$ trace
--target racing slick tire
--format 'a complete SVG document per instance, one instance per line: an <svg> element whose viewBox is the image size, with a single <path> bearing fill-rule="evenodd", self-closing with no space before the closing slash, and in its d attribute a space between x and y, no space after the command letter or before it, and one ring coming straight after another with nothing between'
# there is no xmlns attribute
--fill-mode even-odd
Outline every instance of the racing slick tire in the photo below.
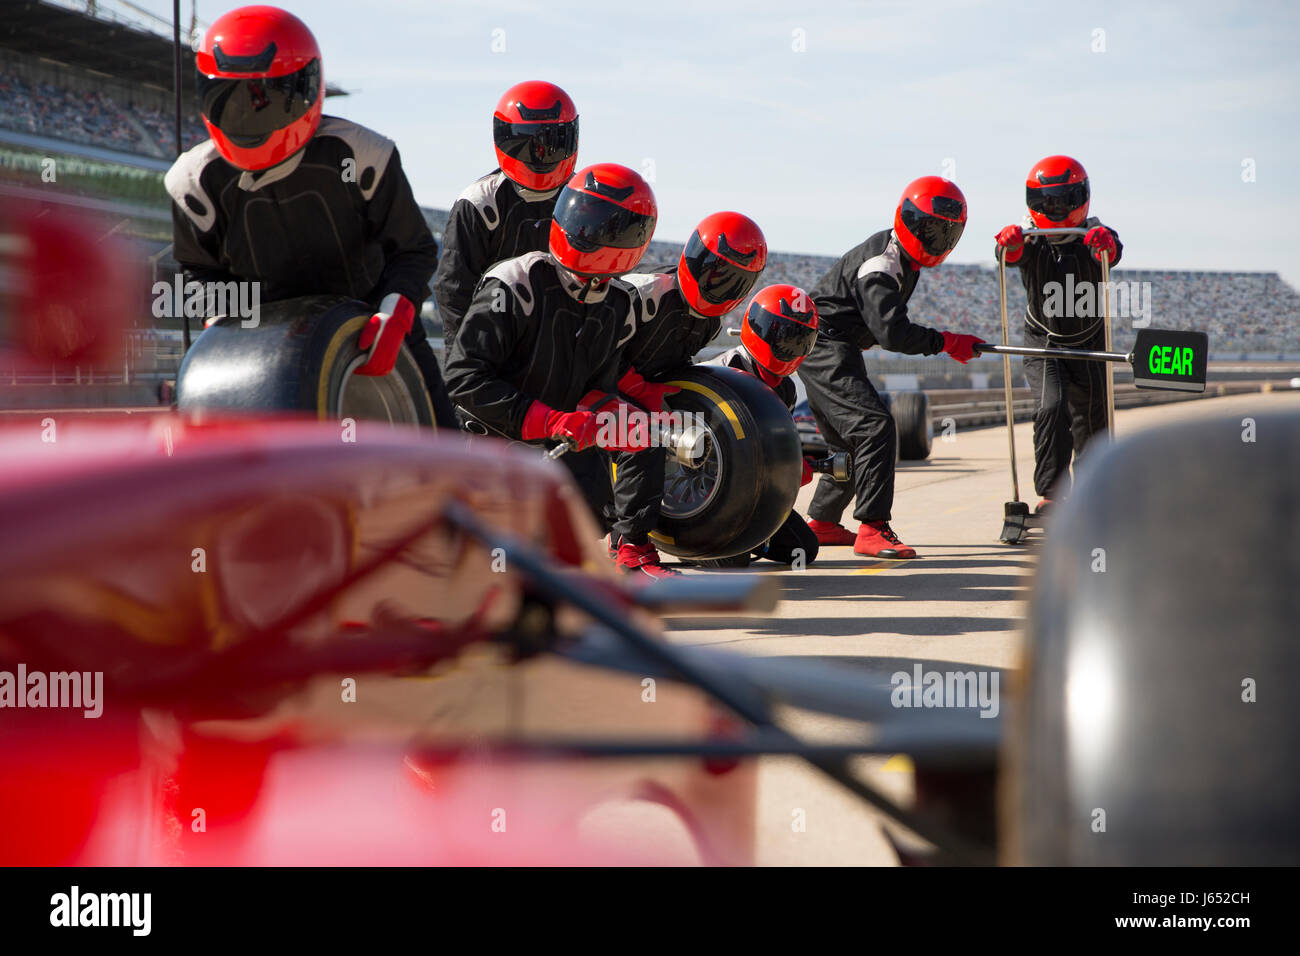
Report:
<svg viewBox="0 0 1300 956"><path fill-rule="evenodd" d="M922 460L928 458L932 448L933 428L927 395L921 391L905 391L892 396L890 409L895 421L898 442L899 459L904 460Z"/></svg>
<svg viewBox="0 0 1300 956"><path fill-rule="evenodd" d="M433 409L419 367L404 344L392 372L385 376L360 376L354 372L367 358L357 345L359 333L375 310L359 300L333 295L314 295L274 302L261 307L257 324L246 328L238 317L224 316L213 321L196 340L185 357L176 380L177 402L179 409L210 409L307 411L323 420L356 419L435 428Z"/></svg>
<svg viewBox="0 0 1300 956"><path fill-rule="evenodd" d="M664 401L666 410L692 414L706 429L701 456L694 467L680 464L672 454L667 456L663 503L658 527L651 535L659 549L682 558L725 558L752 552L779 529L793 507L802 476L802 454L799 433L785 404L761 381L739 370L722 367L692 366L666 379L681 390Z"/></svg>
<svg viewBox="0 0 1300 956"><path fill-rule="evenodd" d="M1072 494L1058 506L1041 554L1026 622L1026 664L1008 713L1014 715L1004 762L1004 862L1041 866L1296 866L1300 859L1300 709L1300 648L1295 623L1300 614L1300 553L1293 534L1300 521L1300 412L1261 408L1245 420L1260 440L1245 440L1241 412L1172 423L1096 447L1083 459ZM1265 684L1278 694L1266 701Z"/></svg>

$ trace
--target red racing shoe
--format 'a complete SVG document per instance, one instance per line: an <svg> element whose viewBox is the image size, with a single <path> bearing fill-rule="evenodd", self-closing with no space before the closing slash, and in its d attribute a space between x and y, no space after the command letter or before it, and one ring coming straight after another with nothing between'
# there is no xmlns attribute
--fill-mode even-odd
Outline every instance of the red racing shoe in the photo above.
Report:
<svg viewBox="0 0 1300 956"><path fill-rule="evenodd" d="M644 578L657 579L681 576L681 573L662 564L656 548L649 540L639 546L621 539L616 553L616 565L622 572Z"/></svg>
<svg viewBox="0 0 1300 956"><path fill-rule="evenodd" d="M887 521L862 522L855 541L854 552L859 555L892 559L908 559L917 557L914 549L904 545L891 529Z"/></svg>
<svg viewBox="0 0 1300 956"><path fill-rule="evenodd" d="M819 544L825 546L850 546L855 545L859 536L837 522L828 522L810 518L807 523L809 527L813 532Z"/></svg>

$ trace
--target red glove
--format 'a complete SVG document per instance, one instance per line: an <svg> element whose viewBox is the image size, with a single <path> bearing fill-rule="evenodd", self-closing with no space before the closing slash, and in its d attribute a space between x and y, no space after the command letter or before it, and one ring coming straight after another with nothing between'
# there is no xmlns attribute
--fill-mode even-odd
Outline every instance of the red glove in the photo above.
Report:
<svg viewBox="0 0 1300 956"><path fill-rule="evenodd" d="M1084 244L1092 250L1092 256L1100 262L1104 251L1107 255L1108 261L1113 264L1117 248L1114 232L1103 226L1098 226L1090 229L1084 237Z"/></svg>
<svg viewBox="0 0 1300 956"><path fill-rule="evenodd" d="M400 294L392 293L383 299L379 311L371 317L359 336L358 347L369 354L366 362L356 370L356 374L371 376L384 376L392 371L403 342L413 325L415 317L415 309L410 300Z"/></svg>
<svg viewBox="0 0 1300 956"><path fill-rule="evenodd" d="M1001 230L995 237L998 246L1005 250L1004 260L1008 263L1014 263L1020 258L1023 252L1024 237L1022 227L1018 225L1009 225Z"/></svg>
<svg viewBox="0 0 1300 956"><path fill-rule="evenodd" d="M650 412L637 406L628 403L616 395L603 395L604 400L593 405L597 409L598 419L602 424L609 422L610 428L604 435L600 447L610 451L638 452L650 447ZM585 396L580 407L586 406L596 392Z"/></svg>
<svg viewBox="0 0 1300 956"><path fill-rule="evenodd" d="M632 452L640 452L650 447L649 422L645 419L646 412L628 407L634 416L625 420L629 423L624 435L619 427L614 429L612 439L599 445L607 451ZM641 416L638 421L637 415Z"/></svg>
<svg viewBox="0 0 1300 956"><path fill-rule="evenodd" d="M814 472L808 459L804 458L802 462L803 468L803 472L801 480L800 487L805 486L813 480L814 476Z"/></svg>
<svg viewBox="0 0 1300 956"><path fill-rule="evenodd" d="M661 412L663 408L663 400L666 395L674 394L680 390L678 387L647 382L633 367L618 382L618 390L651 412Z"/></svg>
<svg viewBox="0 0 1300 956"><path fill-rule="evenodd" d="M596 413L587 411L559 412L539 401L534 401L528 408L521 429L521 438L526 441L534 441L549 438L555 438L570 442L579 451L589 448L595 444L599 428Z"/></svg>
<svg viewBox="0 0 1300 956"><path fill-rule="evenodd" d="M647 410L624 401L617 393L609 393L596 389L588 393L579 400L578 409L596 414L598 425L609 424L609 430L604 432L603 441L597 443L601 448L612 451L638 452L650 447L649 429L651 424Z"/></svg>
<svg viewBox="0 0 1300 956"><path fill-rule="evenodd" d="M944 342L943 351L948 354L959 363L964 364L975 356L974 348L975 344L983 344L985 340L973 335L943 331L942 334Z"/></svg>

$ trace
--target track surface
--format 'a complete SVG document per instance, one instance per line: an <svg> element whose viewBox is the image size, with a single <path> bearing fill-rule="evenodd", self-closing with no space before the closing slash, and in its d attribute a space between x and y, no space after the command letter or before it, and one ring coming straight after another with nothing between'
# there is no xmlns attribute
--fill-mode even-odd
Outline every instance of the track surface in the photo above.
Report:
<svg viewBox="0 0 1300 956"><path fill-rule="evenodd" d="M949 663L980 668L1016 668L1019 657L1019 628L1034 569L1034 546L1010 547L998 543L1004 502L1011 497L1005 427L959 431L949 443L936 438L930 460L900 465L892 526L904 541L919 551L914 561L883 561L855 558L850 547L825 548L815 565L801 572L760 565L754 569L783 575L783 601L773 615L763 618L674 618L667 623L670 639L689 645L721 645L754 655L825 658L877 672L886 687L891 674L920 662L927 669L945 669ZM764 758L759 769L758 860L761 864L894 864L895 858L883 837L875 813L796 760ZM1117 433L1122 437L1178 419L1218 414L1241 419L1271 408L1300 409L1300 395L1293 392L1242 395L1117 412ZM864 759L863 766L879 787L902 801L910 798L911 773L906 757ZM1033 504L1031 423L1015 427L1022 498ZM808 737L832 737L841 727L838 721L807 714L794 714L790 725ZM805 515L812 485L802 491L796 509ZM805 829L794 827L801 810Z"/></svg>

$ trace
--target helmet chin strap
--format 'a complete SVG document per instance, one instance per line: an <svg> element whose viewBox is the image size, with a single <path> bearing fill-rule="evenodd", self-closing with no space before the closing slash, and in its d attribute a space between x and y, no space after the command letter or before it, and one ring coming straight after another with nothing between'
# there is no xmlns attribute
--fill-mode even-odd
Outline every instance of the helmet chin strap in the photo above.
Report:
<svg viewBox="0 0 1300 956"><path fill-rule="evenodd" d="M597 277L594 276L586 278L579 296L579 301L584 303L591 292L596 291L603 291L609 281L609 277Z"/></svg>
<svg viewBox="0 0 1300 956"><path fill-rule="evenodd" d="M585 304L589 296L594 294L603 296L608 287L610 276L583 276L572 272L557 263L556 268L564 280L564 287L569 294L579 302Z"/></svg>

